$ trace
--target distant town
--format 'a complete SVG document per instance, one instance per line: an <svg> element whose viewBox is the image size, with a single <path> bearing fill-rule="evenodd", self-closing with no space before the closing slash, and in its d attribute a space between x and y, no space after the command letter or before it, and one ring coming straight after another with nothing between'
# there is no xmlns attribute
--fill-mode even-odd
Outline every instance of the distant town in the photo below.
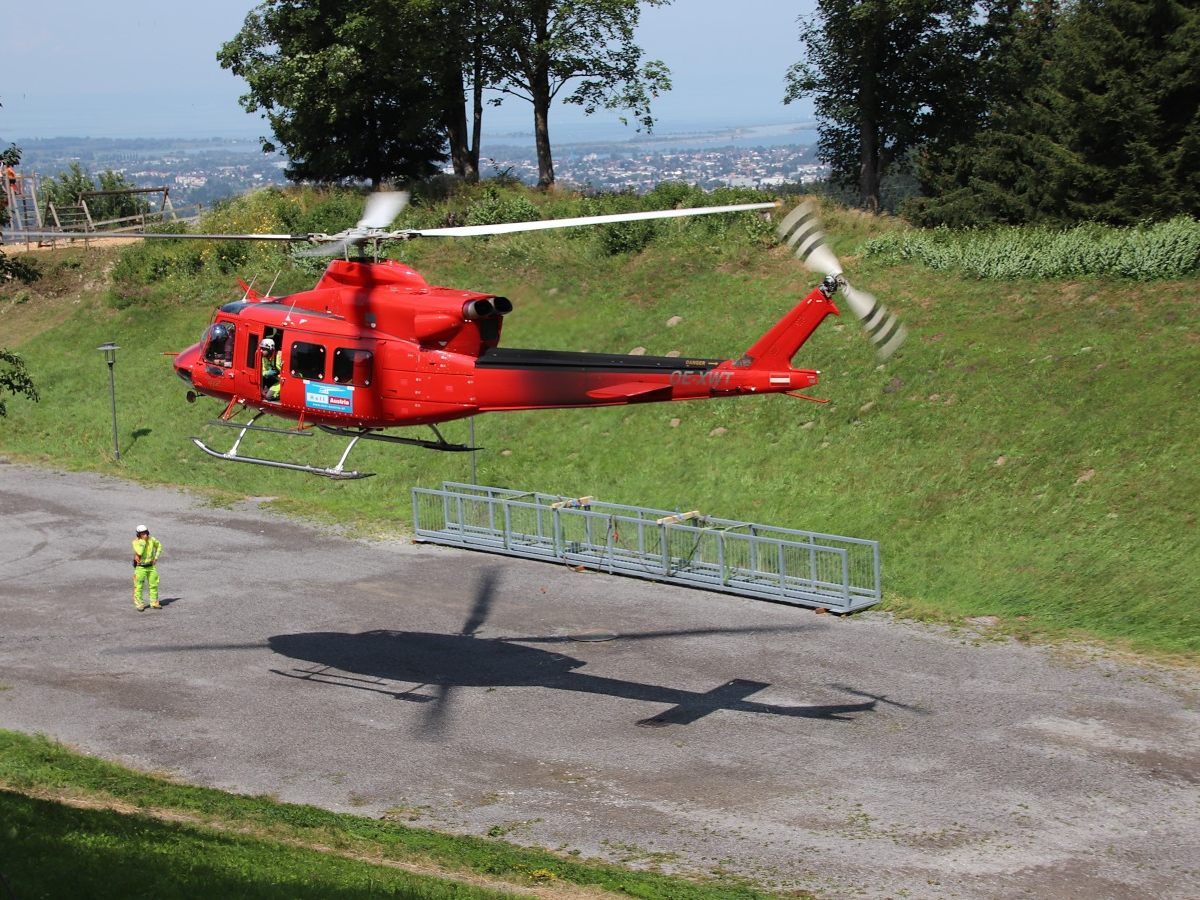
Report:
<svg viewBox="0 0 1200 900"><path fill-rule="evenodd" d="M812 143L783 143L745 146L754 136L732 140L725 146L715 146L721 135L696 136L696 147L686 147L687 138L600 143L568 143L555 147L555 173L560 184L586 189L646 191L663 181L685 182L709 189L732 186L769 189L782 184L812 182L824 178L828 170L816 160ZM168 187L174 206L213 203L260 186L285 184L283 156L263 154L257 140L216 138L198 140L57 138L20 141L23 173L55 178L76 162L92 175L108 170L123 174L128 182L139 187ZM484 148L481 160L481 177L509 176L530 184L537 182L537 162L532 150L510 144Z"/></svg>

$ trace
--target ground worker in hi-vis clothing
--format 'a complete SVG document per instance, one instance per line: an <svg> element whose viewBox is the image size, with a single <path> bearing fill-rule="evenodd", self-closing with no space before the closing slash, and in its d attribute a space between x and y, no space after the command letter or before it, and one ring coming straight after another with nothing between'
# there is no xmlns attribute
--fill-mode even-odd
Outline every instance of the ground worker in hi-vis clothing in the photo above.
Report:
<svg viewBox="0 0 1200 900"><path fill-rule="evenodd" d="M133 603L138 612L146 608L142 600L143 586L148 583L149 589L149 607L155 609L162 609L159 600L159 574L156 565L162 551L162 543L150 535L149 530L145 525L138 525L136 529L136 538L132 541L134 571L133 576Z"/></svg>

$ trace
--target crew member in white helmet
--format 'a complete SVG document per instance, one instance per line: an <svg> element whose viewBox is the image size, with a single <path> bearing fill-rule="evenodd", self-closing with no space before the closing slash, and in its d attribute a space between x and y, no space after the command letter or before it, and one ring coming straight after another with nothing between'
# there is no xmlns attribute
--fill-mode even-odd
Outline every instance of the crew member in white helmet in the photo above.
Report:
<svg viewBox="0 0 1200 900"><path fill-rule="evenodd" d="M159 574L157 566L162 550L161 542L150 535L147 525L137 525L136 536L132 543L134 572L133 577L133 604L139 612L147 608L142 599L144 586L148 584L149 590L149 607L155 609L162 609L159 600Z"/></svg>
<svg viewBox="0 0 1200 900"><path fill-rule="evenodd" d="M261 343L261 385L264 399L275 401L279 400L281 385L279 356L273 339L267 336Z"/></svg>

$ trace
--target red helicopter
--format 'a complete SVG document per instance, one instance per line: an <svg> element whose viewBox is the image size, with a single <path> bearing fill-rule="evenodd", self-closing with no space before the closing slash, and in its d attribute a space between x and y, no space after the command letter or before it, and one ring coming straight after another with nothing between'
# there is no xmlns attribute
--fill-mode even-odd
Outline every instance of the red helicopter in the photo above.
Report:
<svg viewBox="0 0 1200 900"><path fill-rule="evenodd" d="M431 285L411 267L393 260L333 259L313 289L281 297L264 296L242 281L243 297L218 308L201 341L175 355L174 370L187 385L189 403L204 393L226 403L218 422L242 430L229 452L222 453L193 438L200 450L223 460L297 470L336 479L362 478L370 474L344 468L347 458L359 439L386 441L446 451L467 451L475 448L446 441L436 425L486 412L604 406L780 393L812 401L802 391L818 383L818 371L792 368L790 360L827 315L839 313L831 298L841 286L853 311L863 320L881 356L889 356L905 338L904 327L868 294L850 288L825 241L812 206L801 204L779 224L778 233L812 269L826 273L825 279L737 358L661 357L500 347L502 325L514 305L503 296ZM386 230L407 203L406 192L372 194L358 225L338 234L279 235L148 234L144 237L304 241L319 245L300 255L332 255L390 240L488 235L636 220L773 209L772 202L479 226ZM248 430L311 434L312 427L351 439L336 466L322 467L242 455L238 449ZM387 428L429 425L436 437L425 439L385 434ZM296 421L290 430L255 424L265 414ZM248 423L231 422L240 408L254 411ZM53 233L53 237L99 237Z"/></svg>

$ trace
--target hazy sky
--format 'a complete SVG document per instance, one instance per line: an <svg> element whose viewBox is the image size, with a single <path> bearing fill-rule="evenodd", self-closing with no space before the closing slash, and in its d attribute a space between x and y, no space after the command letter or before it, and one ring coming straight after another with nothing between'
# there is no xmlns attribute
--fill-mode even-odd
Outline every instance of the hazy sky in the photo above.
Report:
<svg viewBox="0 0 1200 900"><path fill-rule="evenodd" d="M43 0L23 6L20 16L10 15L0 62L0 142L59 136L128 137L258 136L266 131L261 118L243 112L237 101L246 83L219 67L214 57L221 44L236 35L247 13L258 4L249 0L117 0L89 3L78 0ZM660 58L671 68L674 89L654 103L660 131L710 124L762 124L805 120L811 116L809 106L782 106L785 69L800 57L797 18L813 9L813 0L675 0L671 6L644 9L637 39L649 58ZM501 108L485 110L485 127L490 134L531 130L531 107L510 97ZM552 113L551 131L585 121L576 107L563 107ZM615 125L617 113L596 113L597 125Z"/></svg>

